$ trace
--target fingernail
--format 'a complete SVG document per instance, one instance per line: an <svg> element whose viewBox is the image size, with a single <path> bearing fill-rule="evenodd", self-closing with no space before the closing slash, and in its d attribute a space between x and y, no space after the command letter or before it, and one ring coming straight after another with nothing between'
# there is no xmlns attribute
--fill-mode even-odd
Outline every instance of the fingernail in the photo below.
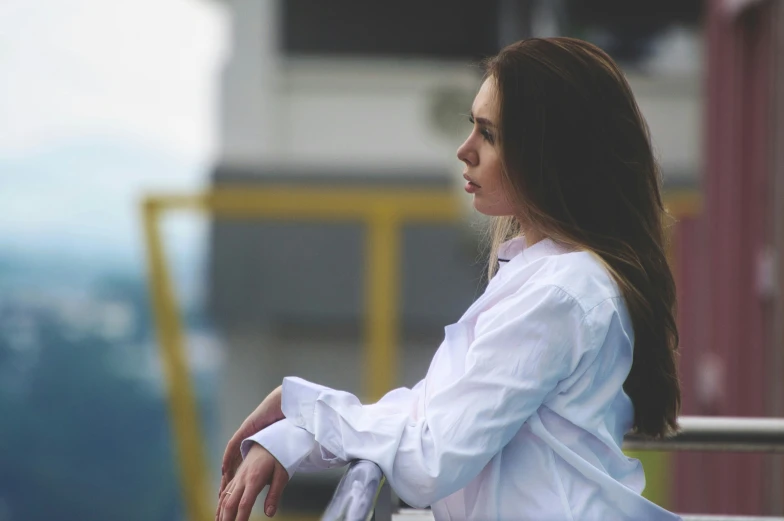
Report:
<svg viewBox="0 0 784 521"><path fill-rule="evenodd" d="M265 512L268 517L272 517L275 515L276 509L274 505L271 505L267 507Z"/></svg>

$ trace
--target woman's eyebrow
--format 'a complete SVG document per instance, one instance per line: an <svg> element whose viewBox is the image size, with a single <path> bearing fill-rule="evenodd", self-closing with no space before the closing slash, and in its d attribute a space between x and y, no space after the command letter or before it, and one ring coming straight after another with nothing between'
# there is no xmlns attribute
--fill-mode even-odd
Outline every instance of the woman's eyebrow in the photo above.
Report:
<svg viewBox="0 0 784 521"><path fill-rule="evenodd" d="M475 117L473 111L470 112L470 117L478 123L488 127L493 127L495 126L493 122L486 118L482 117Z"/></svg>

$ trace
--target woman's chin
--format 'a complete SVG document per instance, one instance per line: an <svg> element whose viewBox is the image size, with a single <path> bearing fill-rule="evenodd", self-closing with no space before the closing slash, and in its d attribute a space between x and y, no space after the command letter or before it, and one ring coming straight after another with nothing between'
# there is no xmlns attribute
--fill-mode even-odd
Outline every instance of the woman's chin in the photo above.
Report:
<svg viewBox="0 0 784 521"><path fill-rule="evenodd" d="M473 200L473 206L476 211L488 217L499 217L513 214L511 212L507 212L497 204L490 204L480 196L474 193Z"/></svg>

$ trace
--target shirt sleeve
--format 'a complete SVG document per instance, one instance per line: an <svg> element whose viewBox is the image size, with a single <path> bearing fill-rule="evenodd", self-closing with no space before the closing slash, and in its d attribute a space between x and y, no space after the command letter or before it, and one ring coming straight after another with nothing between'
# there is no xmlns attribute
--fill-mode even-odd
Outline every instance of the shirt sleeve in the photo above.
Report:
<svg viewBox="0 0 784 521"><path fill-rule="evenodd" d="M350 393L329 389L295 377L283 379L282 412L293 424L310 432L321 447L342 460L367 459L379 465L395 491L407 503L416 507L426 507L466 486L513 437L559 383L574 371L582 354L592 343L582 308L571 296L558 287L541 285L526 288L498 303L479 317L465 359L465 369L462 374L424 395L424 415L416 418L402 410L386 407L381 404L363 405ZM449 344L441 346L449 357Z"/></svg>
<svg viewBox="0 0 784 521"><path fill-rule="evenodd" d="M241 455L244 460L253 443L258 443L273 455L286 470L290 478L298 471L307 472L314 472L347 465L348 460L339 458L317 443L313 434L295 424L290 420L286 418L273 424L244 440L241 445ZM381 398L377 404L389 412L410 411L415 405L424 381L420 381L413 389L403 388L395 389ZM330 391L327 387L311 384L312 388L319 391Z"/></svg>

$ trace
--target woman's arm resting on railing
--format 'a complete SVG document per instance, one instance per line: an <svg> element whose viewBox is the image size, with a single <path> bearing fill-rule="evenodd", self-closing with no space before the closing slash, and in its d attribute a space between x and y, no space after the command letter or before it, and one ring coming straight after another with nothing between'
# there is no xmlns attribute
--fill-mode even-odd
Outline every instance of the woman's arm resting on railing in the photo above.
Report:
<svg viewBox="0 0 784 521"><path fill-rule="evenodd" d="M313 472L342 466L348 464L347 460L339 458L317 443L313 434L302 428L295 425L287 418L273 424L244 440L241 445L241 455L244 460L253 443L257 443L267 449L283 466L291 478L296 471L307 472ZM376 406L393 413L403 412L407 414L416 403L424 381L420 381L413 389L401 388L393 390L380 399ZM316 386L321 389L330 390L326 387Z"/></svg>
<svg viewBox="0 0 784 521"><path fill-rule="evenodd" d="M594 337L603 335L573 299L558 288L542 286L496 305L492 313L481 318L466 357L464 374L425 397L424 415L416 419L407 411L386 407L382 404L364 405L352 394L334 390L296 378L286 378L283 383L282 410L289 421L313 434L318 445L341 460L367 459L379 465L397 494L408 504L419 507L427 506L467 485L512 438L561 381L572 373L583 354L595 344Z"/></svg>
<svg viewBox="0 0 784 521"><path fill-rule="evenodd" d="M243 441L241 447L241 455L244 460L253 444L257 443L269 451L283 466L291 478L298 471L308 471L323 470L344 465L346 462L326 453L315 441L315 437L307 431L284 419L266 428Z"/></svg>

